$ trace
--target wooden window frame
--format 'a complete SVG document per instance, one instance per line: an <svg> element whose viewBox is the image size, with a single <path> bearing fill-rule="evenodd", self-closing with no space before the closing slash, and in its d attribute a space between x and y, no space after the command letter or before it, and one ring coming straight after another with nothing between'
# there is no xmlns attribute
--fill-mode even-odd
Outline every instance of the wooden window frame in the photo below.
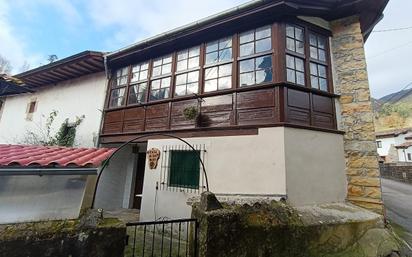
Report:
<svg viewBox="0 0 412 257"><path fill-rule="evenodd" d="M199 70L198 93L193 97L213 95L241 88L250 88L279 83L284 83L301 88L303 87L315 92L322 94L326 93L333 94L333 90L331 66L330 41L329 43L330 32L313 24L294 18L288 18L283 21L275 21L271 23L261 24L255 28L225 35L219 37L208 41L181 49L153 58L142 60L139 63L120 68L128 68L128 74L126 86L113 87L114 80L116 80L116 71L112 73L112 77L108 84L109 89L108 94L107 109L111 110L148 104L154 102L169 101L175 98L191 97L188 95L175 96L176 76L181 74ZM272 81L240 87L240 62L246 60L263 56L272 55ZM262 28L266 26L271 26L271 50L247 56L240 57L240 34L252 30L256 33L256 29ZM219 89L215 91L205 92L205 73L206 69L219 66L225 64L231 64L232 69L231 80L231 87L226 89ZM145 81L131 82L132 72L132 66L148 62L147 90L144 102L134 103L129 103L129 98L131 87ZM206 64L206 46L208 42L218 41L227 38L232 38L232 58L228 61ZM305 86L287 81L286 54L304 60L304 68ZM304 29L304 54L300 54L286 49L286 24L296 26ZM177 53L195 47L199 47L199 67L180 71L177 71ZM310 76L310 63L312 62L326 66L328 91L321 90L311 87ZM309 33L326 38L326 63L310 57ZM170 76L171 81L169 91L169 97L164 99L150 100L150 96L152 89L152 81ZM170 55L172 59L170 73L153 76L153 65L155 60L169 56ZM124 100L124 104L120 106L110 107L112 90L125 87Z"/></svg>

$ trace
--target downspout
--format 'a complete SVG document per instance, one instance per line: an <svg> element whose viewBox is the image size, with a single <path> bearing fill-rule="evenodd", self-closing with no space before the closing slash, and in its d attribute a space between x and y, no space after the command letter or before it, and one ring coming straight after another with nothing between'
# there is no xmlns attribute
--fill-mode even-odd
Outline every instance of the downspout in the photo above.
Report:
<svg viewBox="0 0 412 257"><path fill-rule="evenodd" d="M107 101L109 90L110 73L108 68L107 61L107 55L104 55L104 64L106 83L106 89L105 100L104 100L102 112L100 122L97 138L96 144L96 148L100 146L100 135L103 127L104 119L104 111Z"/></svg>

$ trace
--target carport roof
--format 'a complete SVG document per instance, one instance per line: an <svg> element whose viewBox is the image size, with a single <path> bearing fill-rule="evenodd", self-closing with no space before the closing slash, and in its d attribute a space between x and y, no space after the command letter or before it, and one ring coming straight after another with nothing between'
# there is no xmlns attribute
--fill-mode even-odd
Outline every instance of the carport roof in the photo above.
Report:
<svg viewBox="0 0 412 257"><path fill-rule="evenodd" d="M57 167L61 168L65 167L76 168L95 168L100 166L103 162L109 158L116 149L114 148L74 148L68 147L46 146L9 145L0 144L0 168L7 168L11 167L15 168L22 167L30 167L43 168Z"/></svg>

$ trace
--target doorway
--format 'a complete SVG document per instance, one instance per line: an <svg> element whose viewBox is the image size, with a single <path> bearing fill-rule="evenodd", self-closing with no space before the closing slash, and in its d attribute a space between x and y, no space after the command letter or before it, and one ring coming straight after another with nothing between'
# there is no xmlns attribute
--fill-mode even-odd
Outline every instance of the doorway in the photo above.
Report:
<svg viewBox="0 0 412 257"><path fill-rule="evenodd" d="M136 173L134 189L133 202L133 209L139 209L140 211L142 199L144 177L146 158L146 153L144 152L139 152L137 158L137 162Z"/></svg>

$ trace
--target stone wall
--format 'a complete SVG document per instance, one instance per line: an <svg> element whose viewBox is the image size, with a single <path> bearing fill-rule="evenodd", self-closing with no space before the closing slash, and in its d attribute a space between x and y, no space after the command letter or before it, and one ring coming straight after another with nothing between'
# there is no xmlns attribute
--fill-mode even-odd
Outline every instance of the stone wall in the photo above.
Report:
<svg viewBox="0 0 412 257"><path fill-rule="evenodd" d="M393 253L399 251L399 244L390 231L383 226L382 216L352 205L340 203L294 208L282 202L258 203L251 205L220 204L211 193L204 193L200 203L194 204L192 216L199 220L199 257L295 257L377 257L398 256Z"/></svg>
<svg viewBox="0 0 412 257"><path fill-rule="evenodd" d="M341 95L339 102L341 120L340 121L339 128L345 132L344 139L344 147L346 162L346 170L348 182L348 190L347 199L351 202L357 205L374 211L378 213L383 213L383 206L381 196L377 151L376 146L373 113L371 102L364 49L364 42L360 27L359 18L355 16L331 22L332 36L332 54L334 74L334 80L335 92Z"/></svg>
<svg viewBox="0 0 412 257"><path fill-rule="evenodd" d="M394 163L387 163L383 164L380 164L380 167L381 177L396 180L402 182L412 184L412 165L410 164Z"/></svg>
<svg viewBox="0 0 412 257"><path fill-rule="evenodd" d="M0 226L0 257L92 257L123 257L125 243L126 229L123 223L116 219L99 219L92 215L88 215L79 220L74 220L54 221L30 223L23 223L11 225L4 225Z"/></svg>

